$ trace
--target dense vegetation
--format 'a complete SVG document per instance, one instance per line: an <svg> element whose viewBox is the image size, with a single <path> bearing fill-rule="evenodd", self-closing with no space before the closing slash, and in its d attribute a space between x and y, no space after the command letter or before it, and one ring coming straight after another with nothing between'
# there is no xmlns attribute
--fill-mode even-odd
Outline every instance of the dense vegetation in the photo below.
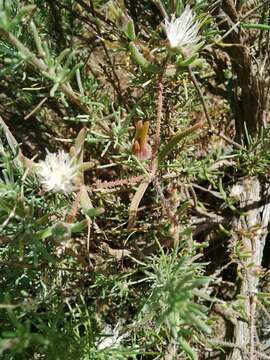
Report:
<svg viewBox="0 0 270 360"><path fill-rule="evenodd" d="M270 1L264 0L141 0L0 0L0 332L0 359L9 359L166 359L270 359L269 239L270 203L269 179Z"/></svg>

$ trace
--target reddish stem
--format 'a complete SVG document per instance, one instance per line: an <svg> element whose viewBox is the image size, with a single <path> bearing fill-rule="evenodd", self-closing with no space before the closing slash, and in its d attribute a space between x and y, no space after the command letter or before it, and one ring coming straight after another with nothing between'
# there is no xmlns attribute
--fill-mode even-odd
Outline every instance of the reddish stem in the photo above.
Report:
<svg viewBox="0 0 270 360"><path fill-rule="evenodd" d="M155 140L153 148L152 157L151 167L153 172L155 172L156 171L154 164L157 157L158 152L160 144L161 123L163 104L163 82L162 84L163 78L163 72L158 79L157 90L158 88L157 97L157 116L156 125Z"/></svg>

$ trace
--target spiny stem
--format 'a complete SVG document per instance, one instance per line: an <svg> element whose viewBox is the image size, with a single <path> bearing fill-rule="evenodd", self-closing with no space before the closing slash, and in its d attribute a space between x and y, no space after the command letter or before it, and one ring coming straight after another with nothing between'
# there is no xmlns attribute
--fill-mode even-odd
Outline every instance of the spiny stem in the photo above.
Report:
<svg viewBox="0 0 270 360"><path fill-rule="evenodd" d="M158 157L157 157L160 144L161 121L162 116L163 102L163 82L162 84L163 78L163 71L158 78L158 82L157 89L158 89L157 96L157 112L156 127L155 138L153 148L152 156L151 160L150 171L153 176L156 172L158 167Z"/></svg>
<svg viewBox="0 0 270 360"><path fill-rule="evenodd" d="M157 154L160 144L161 121L162 116L163 102L163 86L162 82L163 78L163 75L161 74L158 80L158 84L157 89L158 87L157 100L157 116L156 125L155 140L153 149L153 153L152 157L153 159L156 158Z"/></svg>
<svg viewBox="0 0 270 360"><path fill-rule="evenodd" d="M95 183L96 187L93 189L92 187L88 189L90 189L93 191L100 191L104 189L111 188L113 188L121 186L130 186L144 179L146 177L143 175L139 175L141 176L132 177L128 179L121 179L113 181L97 182Z"/></svg>
<svg viewBox="0 0 270 360"><path fill-rule="evenodd" d="M66 220L67 223L73 223L78 211L80 206L80 202L82 191L82 189L80 189L78 193L77 192L76 197L72 205L72 207L70 213L67 215Z"/></svg>

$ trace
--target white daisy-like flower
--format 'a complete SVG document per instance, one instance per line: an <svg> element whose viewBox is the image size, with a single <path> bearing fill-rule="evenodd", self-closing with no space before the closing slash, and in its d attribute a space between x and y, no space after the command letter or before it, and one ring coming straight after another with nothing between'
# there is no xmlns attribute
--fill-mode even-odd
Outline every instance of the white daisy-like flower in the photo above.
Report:
<svg viewBox="0 0 270 360"><path fill-rule="evenodd" d="M170 21L165 18L165 29L168 40L172 49L184 49L191 50L192 46L196 45L200 38L199 33L200 26L199 22L195 21L195 15L188 4L180 17L176 18L174 13Z"/></svg>
<svg viewBox="0 0 270 360"><path fill-rule="evenodd" d="M78 166L70 156L69 154L64 152L63 150L59 150L58 153L52 153L48 152L44 161L40 161L37 165L37 174L45 191L62 192L66 194L74 191L74 179L78 173Z"/></svg>

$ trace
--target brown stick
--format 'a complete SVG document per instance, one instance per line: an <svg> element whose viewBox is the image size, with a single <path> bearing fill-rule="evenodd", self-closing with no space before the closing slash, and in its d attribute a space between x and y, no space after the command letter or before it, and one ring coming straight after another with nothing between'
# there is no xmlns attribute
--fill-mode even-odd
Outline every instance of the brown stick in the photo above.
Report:
<svg viewBox="0 0 270 360"><path fill-rule="evenodd" d="M197 80L190 66L189 68L188 68L191 79L195 87L198 94L204 110L205 116L206 117L209 128L214 134L220 137L225 141L233 146L238 149L242 149L242 146L238 143L229 138L225 135L224 134L217 131L214 127L210 118L205 100Z"/></svg>

